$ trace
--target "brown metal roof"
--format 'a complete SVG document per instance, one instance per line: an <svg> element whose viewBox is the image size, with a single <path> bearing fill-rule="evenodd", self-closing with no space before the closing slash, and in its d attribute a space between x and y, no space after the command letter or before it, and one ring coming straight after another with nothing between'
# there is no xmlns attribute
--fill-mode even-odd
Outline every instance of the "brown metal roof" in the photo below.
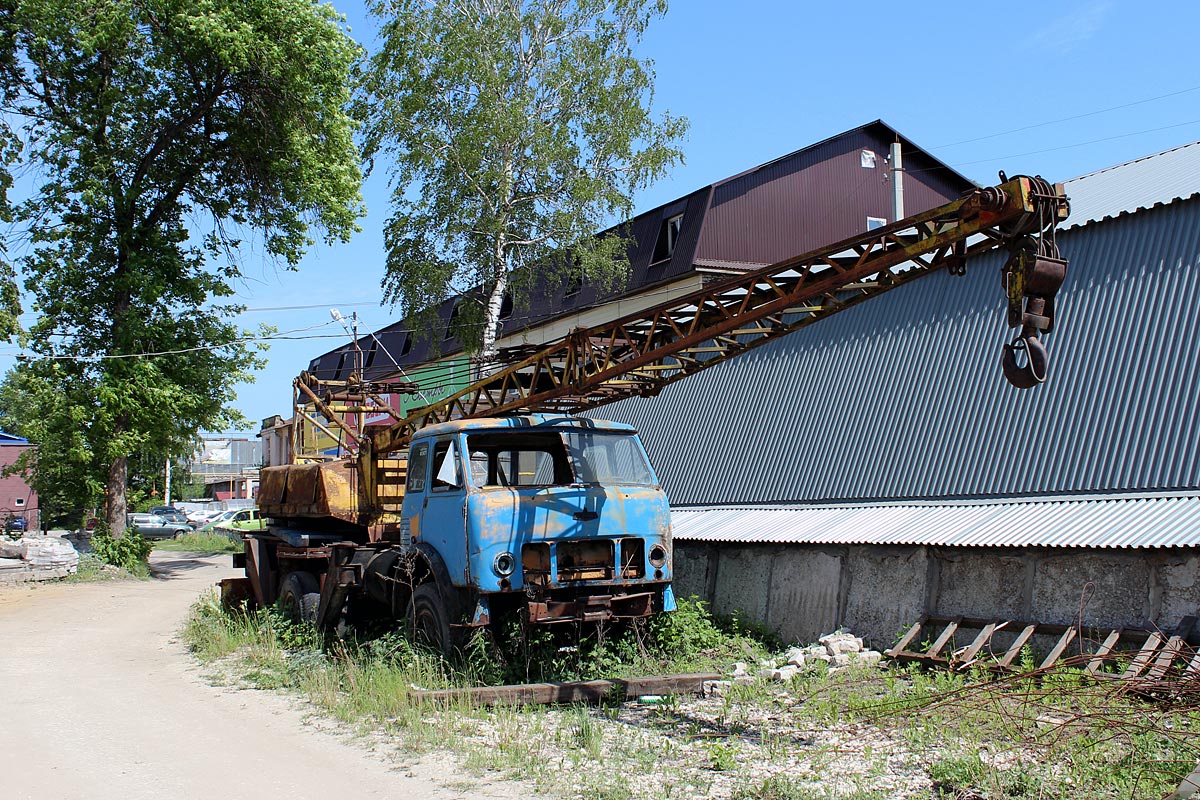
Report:
<svg viewBox="0 0 1200 800"><path fill-rule="evenodd" d="M502 326L504 336L544 324L562 316L674 281L699 270L740 270L768 264L865 231L867 216L892 218L891 172L885 160L891 143L899 140L904 148L906 214L914 214L956 198L975 184L921 149L879 119L717 182L644 213L603 233L626 231L631 240L629 251L630 278L619 290L602 292L585 283L578 292L567 297L565 285L541 284ZM412 331L406 319L375 332L383 344L367 374L374 378L397 372L383 347L404 367L462 352L461 343L443 336L457 298L440 304L431 330ZM337 377L339 363L344 377L352 361L348 344L314 359L310 368L324 378ZM655 249L665 221L681 213L683 217L673 254L666 260L654 261ZM868 149L877 155L874 169L861 167L860 152ZM374 344L369 336L361 341L365 351Z"/></svg>

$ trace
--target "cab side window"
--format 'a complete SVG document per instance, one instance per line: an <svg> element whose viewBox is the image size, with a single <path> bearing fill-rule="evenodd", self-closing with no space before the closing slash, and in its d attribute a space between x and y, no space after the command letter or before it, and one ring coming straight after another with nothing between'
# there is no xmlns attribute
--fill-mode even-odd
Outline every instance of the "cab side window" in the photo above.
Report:
<svg viewBox="0 0 1200 800"><path fill-rule="evenodd" d="M407 491L412 492L423 492L425 488L427 470L428 464L429 446L427 442L420 442L413 447L409 457L408 464Z"/></svg>
<svg viewBox="0 0 1200 800"><path fill-rule="evenodd" d="M463 484L460 465L456 456L458 450L453 445L453 440L447 439L436 443L433 452L432 491L448 491L459 488ZM451 463L447 466L446 458L452 459Z"/></svg>

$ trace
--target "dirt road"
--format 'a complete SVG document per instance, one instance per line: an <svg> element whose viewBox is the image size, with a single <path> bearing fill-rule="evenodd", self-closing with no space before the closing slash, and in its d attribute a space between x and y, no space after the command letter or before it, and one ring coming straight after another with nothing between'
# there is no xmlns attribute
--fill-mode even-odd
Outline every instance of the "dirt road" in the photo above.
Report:
<svg viewBox="0 0 1200 800"><path fill-rule="evenodd" d="M175 637L193 599L220 578L233 574L227 558L195 558L175 553L155 553L155 580L0 589L0 798L80 798L114 800L254 797L275 800L351 795L363 798L420 798L487 797L494 793L481 790L454 791L443 786L457 777L428 764L407 768L347 741L346 737L304 725L304 713L295 703L270 693L216 688L205 683L196 664Z"/></svg>

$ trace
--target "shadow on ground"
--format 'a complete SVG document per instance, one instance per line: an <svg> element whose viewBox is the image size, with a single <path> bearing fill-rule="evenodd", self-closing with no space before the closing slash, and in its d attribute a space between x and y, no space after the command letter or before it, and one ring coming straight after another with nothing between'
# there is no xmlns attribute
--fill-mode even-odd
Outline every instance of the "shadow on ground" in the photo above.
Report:
<svg viewBox="0 0 1200 800"><path fill-rule="evenodd" d="M156 553L151 559L150 568L152 577L159 580L170 580L182 578L198 570L210 569L214 566L214 559L221 557L205 553L172 552L168 555Z"/></svg>

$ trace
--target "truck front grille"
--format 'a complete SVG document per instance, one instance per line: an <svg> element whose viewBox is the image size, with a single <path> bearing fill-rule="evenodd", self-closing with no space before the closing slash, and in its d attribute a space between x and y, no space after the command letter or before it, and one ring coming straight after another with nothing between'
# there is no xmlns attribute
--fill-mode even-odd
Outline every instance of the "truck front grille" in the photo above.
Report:
<svg viewBox="0 0 1200 800"><path fill-rule="evenodd" d="M559 541L556 546L557 562L557 578L559 582L587 580L609 580L613 579L615 562L613 544L610 540L583 540L579 541Z"/></svg>

